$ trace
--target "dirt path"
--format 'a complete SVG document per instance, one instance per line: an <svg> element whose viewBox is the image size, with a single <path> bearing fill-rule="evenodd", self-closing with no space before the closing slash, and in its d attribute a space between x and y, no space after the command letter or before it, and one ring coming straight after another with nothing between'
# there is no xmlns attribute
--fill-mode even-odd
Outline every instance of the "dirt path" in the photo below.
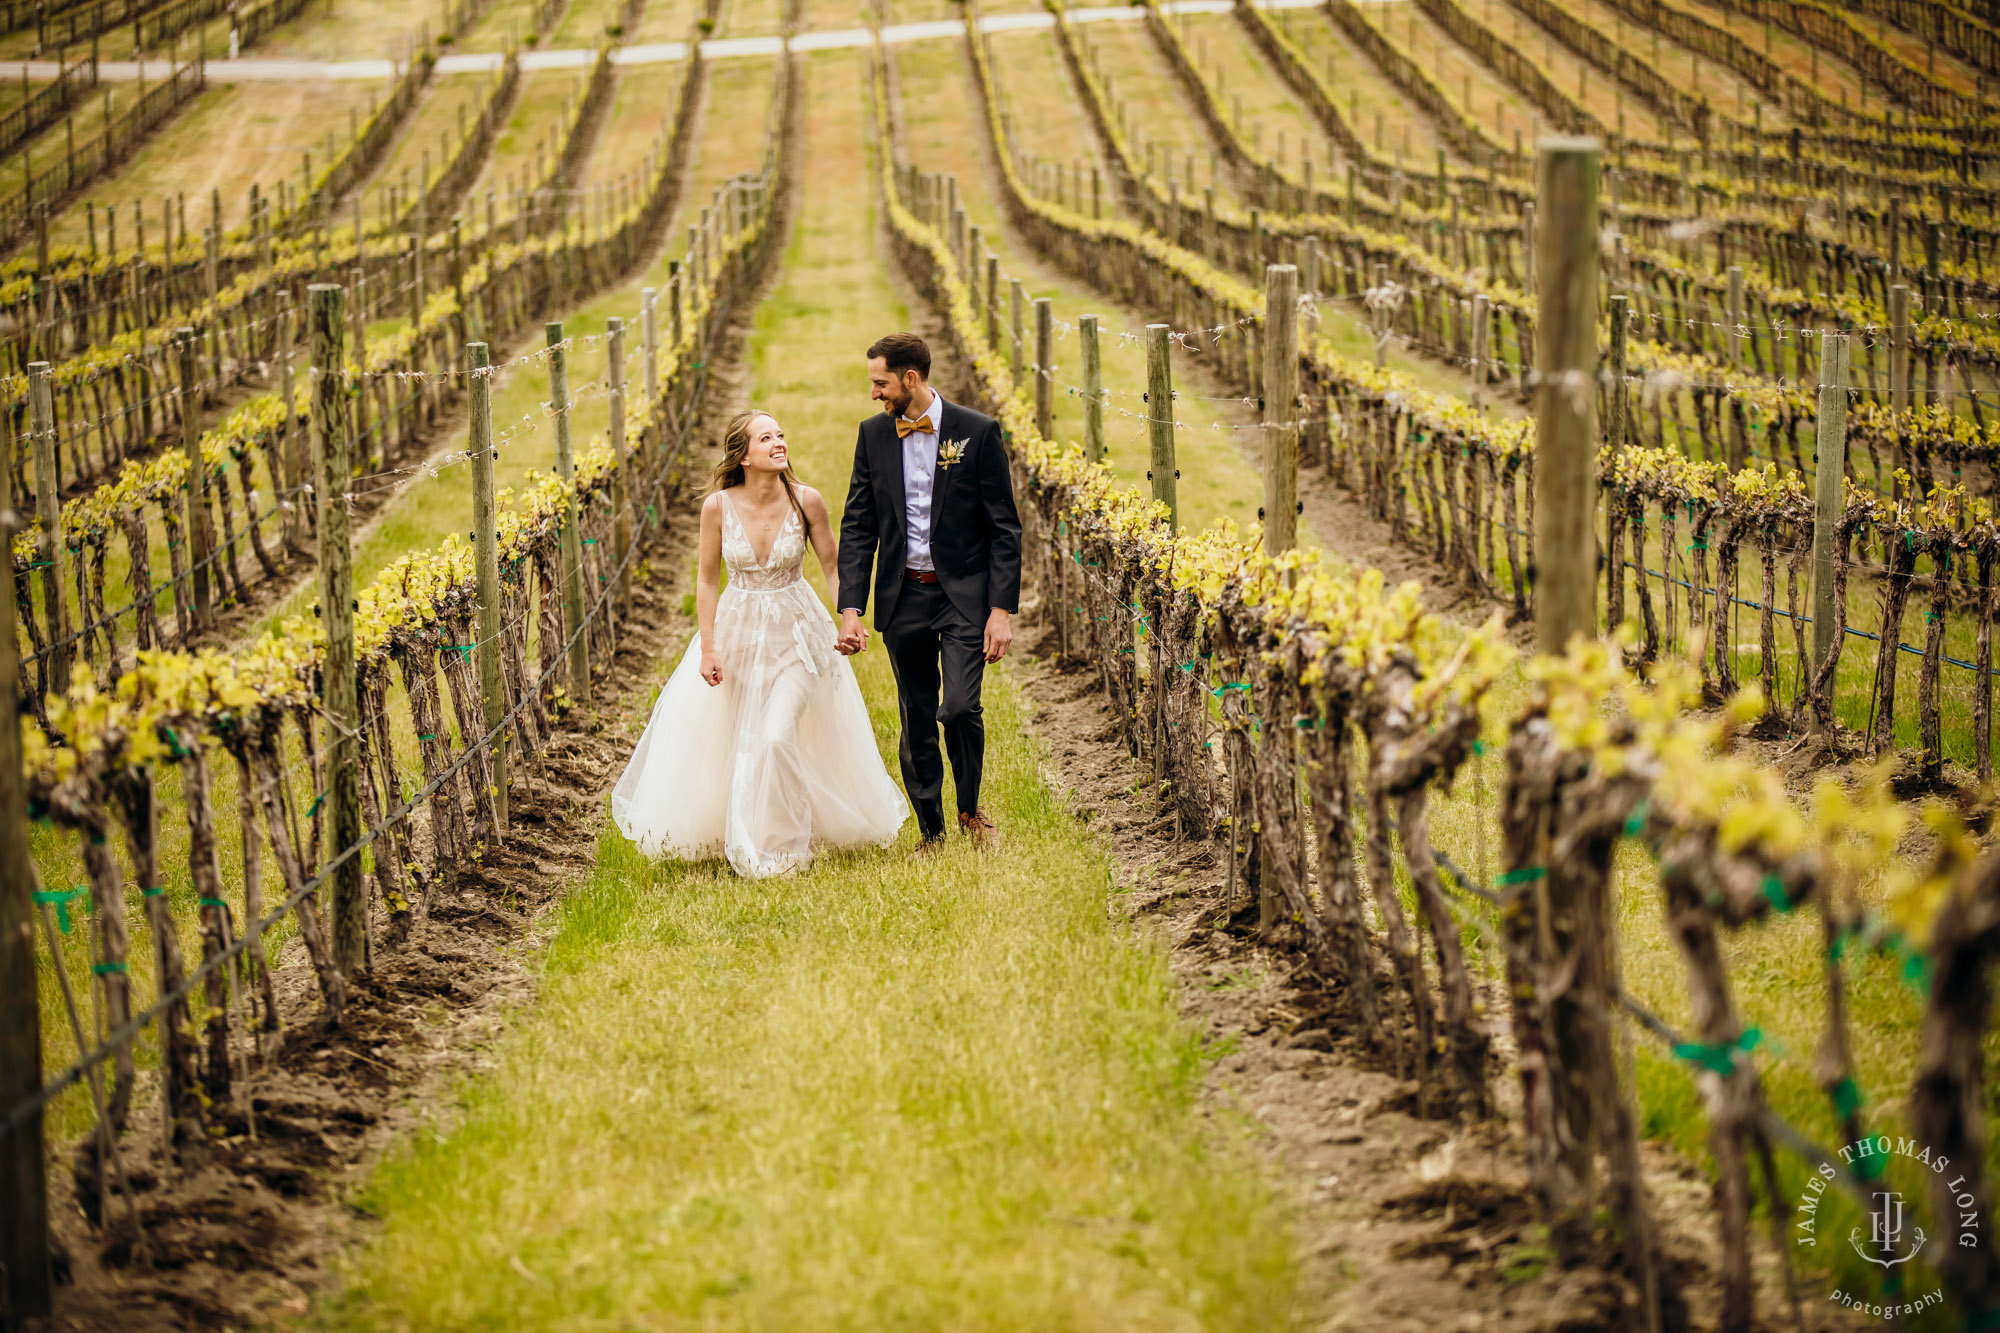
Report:
<svg viewBox="0 0 2000 1333"><path fill-rule="evenodd" d="M1022 636L1039 647L1017 668L1036 734L1047 747L1047 780L1112 849L1119 872L1111 912L1167 935L1189 1018L1224 1055L1208 1074L1209 1114L1256 1122L1270 1169L1297 1197L1302 1260L1319 1301L1313 1328L1388 1333L1495 1333L1639 1328L1630 1290L1609 1251L1571 1270L1555 1266L1534 1215L1516 1122L1508 1118L1469 1123L1416 1116L1414 1084L1383 1071L1357 1038L1339 993L1315 978L1295 949L1257 941L1254 905L1229 899L1224 865L1209 842L1175 844L1173 811L1135 795L1147 786L1122 745L1122 730L1087 667L1055 661L1047 630L1029 625ZM1645 1143L1648 1187L1663 1237L1665 1286L1690 1329L1710 1329L1720 1301L1709 1180L1696 1166L1653 1143ZM1758 1247L1760 1329L1845 1330L1862 1326L1820 1299L1807 1299L1803 1325L1790 1323L1769 1247ZM1507 999L1499 985L1481 987L1488 1013L1502 1013ZM1494 1087L1509 1109L1518 1101L1511 1073L1500 1073ZM1395 985L1384 961L1377 986Z"/></svg>

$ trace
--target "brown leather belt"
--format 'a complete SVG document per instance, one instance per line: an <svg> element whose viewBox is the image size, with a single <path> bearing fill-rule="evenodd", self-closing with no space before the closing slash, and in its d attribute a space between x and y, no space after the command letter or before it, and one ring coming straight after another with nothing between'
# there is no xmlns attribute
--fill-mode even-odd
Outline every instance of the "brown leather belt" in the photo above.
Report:
<svg viewBox="0 0 2000 1333"><path fill-rule="evenodd" d="M929 585L934 585L939 583L938 575L932 570L905 569L904 574L906 581Z"/></svg>

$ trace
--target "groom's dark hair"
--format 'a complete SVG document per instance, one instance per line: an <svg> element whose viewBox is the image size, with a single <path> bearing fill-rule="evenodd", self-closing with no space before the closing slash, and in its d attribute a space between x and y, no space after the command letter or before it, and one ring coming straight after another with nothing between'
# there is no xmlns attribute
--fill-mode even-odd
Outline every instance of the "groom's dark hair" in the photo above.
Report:
<svg viewBox="0 0 2000 1333"><path fill-rule="evenodd" d="M896 332L880 338L867 349L866 355L869 360L880 356L885 362L885 368L892 374L898 375L905 370L914 370L927 381L931 366L931 356L927 345L921 337L909 332Z"/></svg>

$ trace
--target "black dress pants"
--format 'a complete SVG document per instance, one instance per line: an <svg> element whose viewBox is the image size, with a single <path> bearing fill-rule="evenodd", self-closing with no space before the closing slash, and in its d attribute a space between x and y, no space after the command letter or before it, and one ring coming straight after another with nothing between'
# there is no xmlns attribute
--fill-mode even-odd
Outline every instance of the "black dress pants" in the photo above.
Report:
<svg viewBox="0 0 2000 1333"><path fill-rule="evenodd" d="M900 764L905 787L916 814L922 838L942 837L946 827L942 802L943 768L938 735L940 726L954 777L958 811L968 815L978 808L984 745L981 693L984 664L983 629L968 622L939 585L905 581L883 635L897 686L901 723Z"/></svg>

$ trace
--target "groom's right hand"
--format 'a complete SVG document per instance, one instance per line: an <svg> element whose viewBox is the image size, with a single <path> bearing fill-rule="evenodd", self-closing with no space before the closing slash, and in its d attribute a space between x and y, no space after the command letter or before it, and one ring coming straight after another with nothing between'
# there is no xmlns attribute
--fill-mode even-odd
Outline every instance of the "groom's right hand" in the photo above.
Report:
<svg viewBox="0 0 2000 1333"><path fill-rule="evenodd" d="M840 628L836 642L837 650L846 655L853 655L865 649L867 639L867 630L862 621L859 610L849 608L842 610Z"/></svg>

